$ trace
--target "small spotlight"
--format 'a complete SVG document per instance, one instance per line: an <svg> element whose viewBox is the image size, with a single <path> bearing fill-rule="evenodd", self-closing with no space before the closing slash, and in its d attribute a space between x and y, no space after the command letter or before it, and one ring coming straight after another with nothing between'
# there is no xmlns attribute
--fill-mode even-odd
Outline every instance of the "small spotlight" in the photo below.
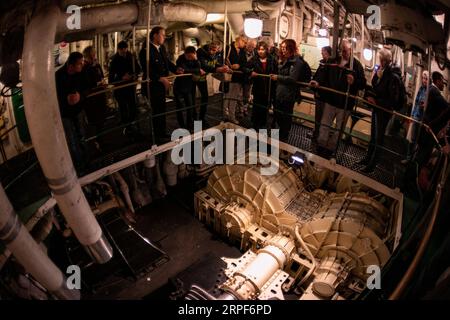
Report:
<svg viewBox="0 0 450 320"><path fill-rule="evenodd" d="M294 165L301 166L305 163L306 155L298 151L294 153L296 154L291 155L290 159L288 161L290 165Z"/></svg>
<svg viewBox="0 0 450 320"><path fill-rule="evenodd" d="M263 21L260 19L256 17L246 17L244 21L244 32L247 37L254 39L259 37L262 33L263 25Z"/></svg>
<svg viewBox="0 0 450 320"><path fill-rule="evenodd" d="M371 49L365 48L363 51L363 56L366 61L371 61L373 57L373 51Z"/></svg>

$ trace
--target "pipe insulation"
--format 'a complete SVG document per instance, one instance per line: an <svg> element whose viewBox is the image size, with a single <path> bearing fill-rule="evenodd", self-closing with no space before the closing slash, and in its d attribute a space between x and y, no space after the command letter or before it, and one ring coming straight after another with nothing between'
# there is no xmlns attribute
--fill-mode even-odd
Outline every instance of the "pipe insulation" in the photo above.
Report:
<svg viewBox="0 0 450 320"><path fill-rule="evenodd" d="M103 264L112 258L112 248L104 237L101 229L83 193L74 168L66 141L57 99L53 60L52 54L57 25L60 15L60 9L54 5L49 5L36 12L26 29L23 54L23 92L26 118L36 154L53 195L68 224L78 239L95 261Z"/></svg>

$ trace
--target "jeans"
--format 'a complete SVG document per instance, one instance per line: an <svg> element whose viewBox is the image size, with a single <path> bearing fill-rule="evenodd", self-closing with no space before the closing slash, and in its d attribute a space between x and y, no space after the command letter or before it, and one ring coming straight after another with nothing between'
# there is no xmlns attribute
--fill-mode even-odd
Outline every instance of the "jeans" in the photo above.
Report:
<svg viewBox="0 0 450 320"><path fill-rule="evenodd" d="M236 120L236 107L238 103L242 104L243 94L243 88L242 83L235 82L231 82L230 84L229 82L229 89L227 93L225 93L224 98L224 117L230 119L230 120L235 122Z"/></svg>

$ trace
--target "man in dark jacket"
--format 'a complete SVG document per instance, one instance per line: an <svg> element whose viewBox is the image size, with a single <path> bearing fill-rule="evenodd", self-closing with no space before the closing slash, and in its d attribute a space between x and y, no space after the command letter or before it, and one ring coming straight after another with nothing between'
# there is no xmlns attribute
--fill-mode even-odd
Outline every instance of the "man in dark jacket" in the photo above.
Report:
<svg viewBox="0 0 450 320"><path fill-rule="evenodd" d="M96 52L93 46L88 46L83 50L84 62L83 72L85 73L87 81L87 88L89 89L89 93L94 93L105 89L104 83L105 84L103 71L96 57ZM85 104L85 112L90 125L94 126L97 134L101 132L107 113L107 105L105 92L88 98Z"/></svg>
<svg viewBox="0 0 450 320"><path fill-rule="evenodd" d="M238 103L242 104L243 96L243 86L244 76L243 74L244 68L247 62L245 50L246 40L243 36L238 36L231 46L227 47L225 60L227 65L234 71L231 82L229 85L229 90L224 96L224 117L232 122L237 123L236 114L236 107Z"/></svg>
<svg viewBox="0 0 450 320"><path fill-rule="evenodd" d="M83 64L83 55L79 52L74 52L70 54L66 64L56 71L55 76L57 95L62 121L64 128L69 149L75 166L77 171L82 170L86 162L86 154L80 141L83 137L82 112L86 94L87 86L87 81L82 72Z"/></svg>
<svg viewBox="0 0 450 320"><path fill-rule="evenodd" d="M357 59L353 58L353 67L351 70L352 52L352 46L350 41L344 39L341 44L341 50L340 55L334 60L325 65L323 71L318 79L310 82L313 87L325 86L344 93L348 92L352 95L356 95L358 91L365 88L366 82L363 68L361 64ZM319 94L325 103L322 116L318 139L317 138L318 145L327 155L335 152L340 135L340 131L343 125L345 126L347 120L355 104L355 99L346 99L345 95L324 91L319 89ZM331 129L334 119L336 122L336 129ZM331 131L333 136L329 137Z"/></svg>
<svg viewBox="0 0 450 320"><path fill-rule="evenodd" d="M150 101L153 112L152 124L156 139L159 142L167 142L170 138L166 131L166 115L157 116L166 112L166 93L170 87L170 83L167 77L169 76L169 72L176 73L183 73L183 70L177 70L175 64L169 60L168 55L164 46L165 36L165 29L159 26L155 26L150 33L150 88ZM147 77L146 48L143 48L139 54L142 67L144 71L144 80Z"/></svg>
<svg viewBox="0 0 450 320"><path fill-rule="evenodd" d="M218 52L219 46L219 42L213 42L197 50L197 57L201 65L201 69L207 74L202 75L198 77L194 77L193 98L195 103L196 91L196 87L199 89L201 97L200 114L199 120L205 121L205 117L207 112L208 98L207 73L225 73L229 72L229 67L223 64L223 58Z"/></svg>
<svg viewBox="0 0 450 320"><path fill-rule="evenodd" d="M118 51L113 57L109 67L109 84L114 83L118 85L122 85L130 83L136 80L137 76L140 72L140 68L132 54L128 50L128 45L126 41L122 41L118 43ZM134 85L119 89L114 91L114 95L118 103L121 116L121 122L124 124L130 123L136 119L137 110L136 103L136 86Z"/></svg>
<svg viewBox="0 0 450 320"><path fill-rule="evenodd" d="M177 111L177 119L180 127L189 129L193 128L193 121L192 114L195 114L195 107L192 94L195 86L192 77L206 74L201 68L200 63L197 59L195 46L187 46L185 49L183 54L179 56L176 62L176 67L184 70L184 73L191 73L193 76L185 76L177 78L174 85L174 93ZM186 111L186 123L184 120L184 112L179 109L183 109L188 108Z"/></svg>
<svg viewBox="0 0 450 320"><path fill-rule="evenodd" d="M372 80L372 86L373 90L369 91L367 100L381 107L392 111L400 104L401 92L403 84L401 74L398 74L398 68L391 64L392 58L392 54L390 50L386 49L379 50L380 66ZM380 159L380 154L382 150L384 142L386 128L393 114L384 111L378 108L372 108L371 133L371 138L367 155L358 163L366 165L362 170L364 172L372 172L375 168Z"/></svg>

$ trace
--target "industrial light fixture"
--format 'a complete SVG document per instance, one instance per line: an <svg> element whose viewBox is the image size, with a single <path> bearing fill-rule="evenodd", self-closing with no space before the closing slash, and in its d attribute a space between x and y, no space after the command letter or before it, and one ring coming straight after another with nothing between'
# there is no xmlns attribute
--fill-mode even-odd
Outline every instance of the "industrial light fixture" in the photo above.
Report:
<svg viewBox="0 0 450 320"><path fill-rule="evenodd" d="M288 161L289 164L292 165L301 166L305 164L306 158L305 154L298 151L292 155Z"/></svg>
<svg viewBox="0 0 450 320"><path fill-rule="evenodd" d="M262 33L263 25L263 21L258 17L245 17L244 24L244 32L247 37L252 38L258 38Z"/></svg>
<svg viewBox="0 0 450 320"><path fill-rule="evenodd" d="M366 61L371 61L373 57L373 50L371 49L365 48L363 51L363 56Z"/></svg>

